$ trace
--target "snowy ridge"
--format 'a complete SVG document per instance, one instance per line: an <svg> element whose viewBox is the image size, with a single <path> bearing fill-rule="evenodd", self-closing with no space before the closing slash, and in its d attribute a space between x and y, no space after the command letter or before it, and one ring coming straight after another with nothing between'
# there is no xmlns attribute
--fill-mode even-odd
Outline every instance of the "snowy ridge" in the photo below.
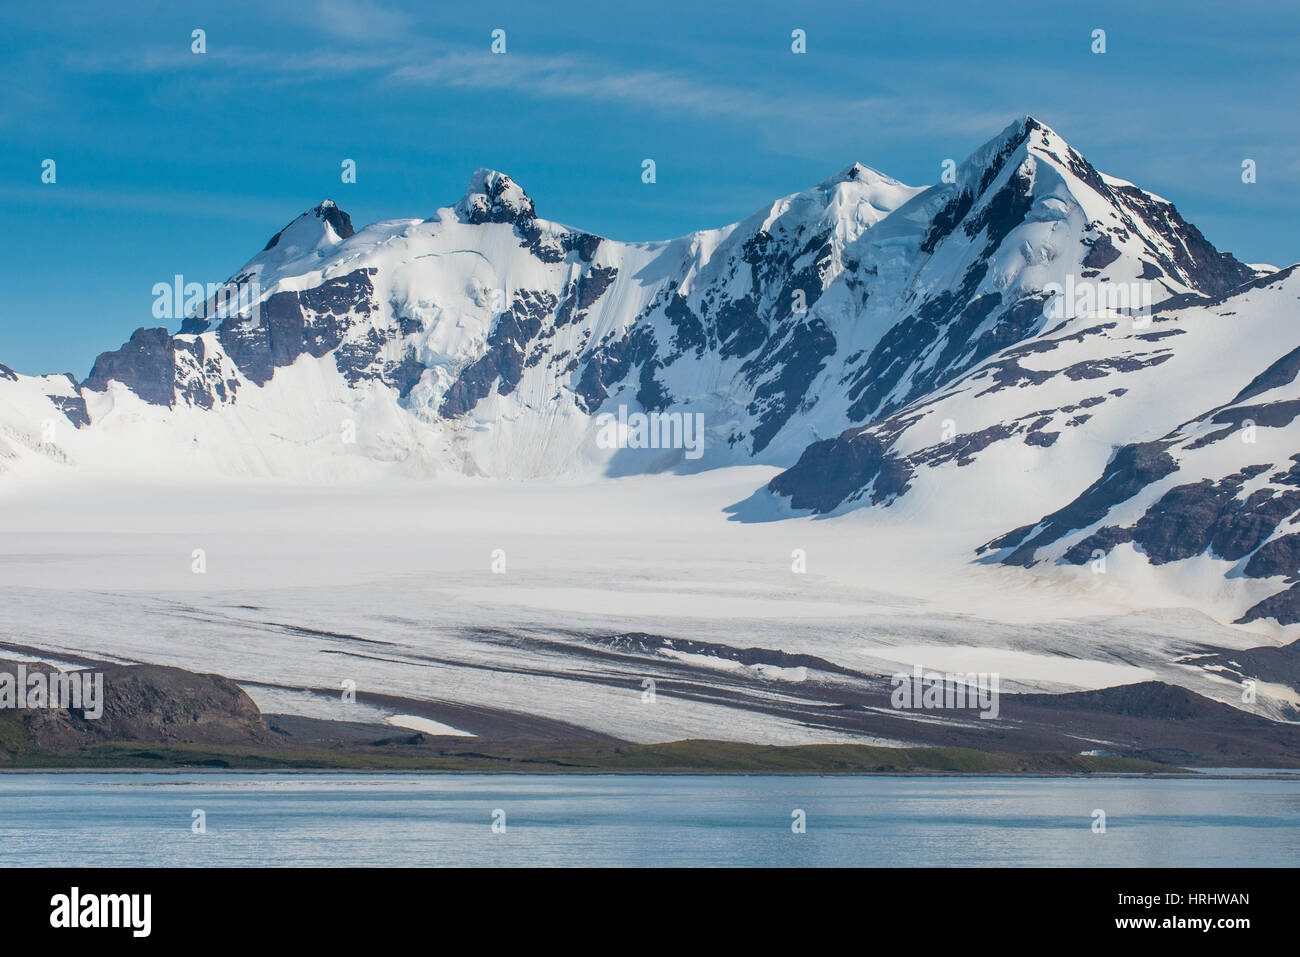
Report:
<svg viewBox="0 0 1300 957"><path fill-rule="evenodd" d="M172 480L257 477L294 482L349 482L393 478L582 479L757 465L785 469L734 513L740 519L863 511L936 529L967 515L970 531L946 535L966 561L1069 571L1083 554L1156 567L1169 587L1205 593L1203 567L1181 584L1173 566L1214 565L1213 613L1290 625L1300 614L1273 597L1300 580L1287 532L1290 470L1287 382L1241 399L1256 376L1272 382L1299 344L1292 320L1297 291L1291 271L1245 265L1216 249L1165 200L1096 170L1053 129L1024 116L979 148L938 185L912 188L858 163L737 223L661 242L620 243L538 217L534 199L504 172L475 170L462 198L427 217L380 222L360 229L329 199L293 220L230 278L233 285L256 289L256 317L189 315L176 331L142 327L120 349L101 355L85 381L0 372L0 462L8 482L55 472ZM1217 501L1268 494L1267 508L1224 506L1214 522L1259 526L1261 536L1225 531L1238 545L1153 549L1151 527L1170 509L1162 494L1206 481ZM603 448L597 417L620 410L702 416L704 455L688 457L682 448ZM1116 470L1158 448L1158 468L1120 498L1108 483ZM1254 446L1223 433L1235 402L1257 417ZM1095 299L1065 302L1081 289Z"/></svg>
<svg viewBox="0 0 1300 957"><path fill-rule="evenodd" d="M98 360L82 387L95 431L112 431L114 449L147 435L152 468L291 478L447 472L513 478L699 469L752 462L790 466L807 445L927 394L996 351L1043 330L1044 287L1075 273L1119 283L1154 275L1155 298L1213 295L1255 273L1209 246L1167 203L1097 173L1054 132L1028 116L1010 126L959 166L955 182L914 189L857 163L811 189L785 197L740 223L659 243L618 243L538 218L532 198L507 175L478 169L462 199L428 218L377 223L354 233L349 216L328 200L287 225L230 280L257 290L258 319L189 317L178 334L147 328ZM679 450L600 449L594 417L619 408L704 415L708 435L702 460L686 460ZM87 439L86 467L119 470L122 455L97 456Z"/></svg>

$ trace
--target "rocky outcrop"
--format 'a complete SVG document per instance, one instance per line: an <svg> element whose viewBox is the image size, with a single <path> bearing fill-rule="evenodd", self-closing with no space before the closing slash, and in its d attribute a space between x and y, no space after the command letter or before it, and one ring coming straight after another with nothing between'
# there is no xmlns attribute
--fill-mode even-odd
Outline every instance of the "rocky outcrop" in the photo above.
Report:
<svg viewBox="0 0 1300 957"><path fill-rule="evenodd" d="M117 742L228 745L256 745L273 739L256 705L232 680L218 675L193 673L181 669L155 665L111 665L86 671L102 673L102 714L97 718L88 716L86 708L37 708L0 712L0 717L21 723L30 747L42 750L58 751L91 745ZM27 674L61 675L53 666L27 662L22 665ZM0 662L0 673L18 674L17 662Z"/></svg>
<svg viewBox="0 0 1300 957"><path fill-rule="evenodd" d="M106 391L110 380L119 381L147 403L170 407L174 405L176 372L175 345L171 336L165 328L140 328L133 333L127 343L117 350L101 354L95 362L89 375L82 384L84 388L101 392Z"/></svg>

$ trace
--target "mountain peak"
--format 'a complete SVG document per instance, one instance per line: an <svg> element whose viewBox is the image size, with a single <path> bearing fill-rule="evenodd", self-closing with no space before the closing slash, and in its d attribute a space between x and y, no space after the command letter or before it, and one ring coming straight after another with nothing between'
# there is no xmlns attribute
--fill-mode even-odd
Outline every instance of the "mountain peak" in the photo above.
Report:
<svg viewBox="0 0 1300 957"><path fill-rule="evenodd" d="M263 252L276 248L288 237L293 236L293 246L315 246L322 240L331 238L328 231L332 231L339 241L352 237L355 231L349 215L344 211L331 199L325 199L319 204L303 213L274 235L263 248ZM313 218L328 226L328 230L324 230L312 223Z"/></svg>
<svg viewBox="0 0 1300 957"><path fill-rule="evenodd" d="M1013 120L998 136L994 138L994 142L1013 142L1019 145L1032 137L1041 142L1049 142L1053 140L1064 143L1060 135L1048 125L1031 114L1026 113Z"/></svg>
<svg viewBox="0 0 1300 957"><path fill-rule="evenodd" d="M868 185L881 184L899 184L896 180L883 173L860 162L855 161L820 185L825 186L832 186L848 182L856 182Z"/></svg>
<svg viewBox="0 0 1300 957"><path fill-rule="evenodd" d="M1026 114L1009 123L1004 129L973 152L962 165L970 171L990 171L994 176L1017 151L1035 146L1045 146L1056 151L1053 147L1068 151L1069 147L1055 132L1031 115Z"/></svg>
<svg viewBox="0 0 1300 957"><path fill-rule="evenodd" d="M349 215L344 211L331 199L325 199L309 212L329 224L340 239L350 238L355 232Z"/></svg>
<svg viewBox="0 0 1300 957"><path fill-rule="evenodd" d="M1035 149L1057 159L1059 164L1068 164L1071 155L1076 153L1060 134L1031 114L1024 114L1011 122L999 133L973 152L966 162L980 167L1001 166L1011 155L1019 150Z"/></svg>
<svg viewBox="0 0 1300 957"><path fill-rule="evenodd" d="M831 229L838 240L845 243L853 241L866 229L873 226L925 189L920 187L910 187L860 162L855 162L809 189L778 202L776 209L785 209L792 202L807 213L809 204L819 221L819 231Z"/></svg>
<svg viewBox="0 0 1300 957"><path fill-rule="evenodd" d="M469 224L491 223L518 223L535 219L535 207L533 201L522 188L508 175L493 169L479 168L472 175L465 194L455 207L457 215Z"/></svg>

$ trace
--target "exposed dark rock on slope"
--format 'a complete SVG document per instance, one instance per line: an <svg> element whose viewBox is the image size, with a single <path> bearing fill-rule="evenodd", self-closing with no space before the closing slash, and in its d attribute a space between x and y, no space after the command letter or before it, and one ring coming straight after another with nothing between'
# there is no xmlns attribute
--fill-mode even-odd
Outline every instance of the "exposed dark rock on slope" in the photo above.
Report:
<svg viewBox="0 0 1300 957"><path fill-rule="evenodd" d="M216 675L201 675L174 668L154 665L106 666L93 669L103 674L102 716L86 718L86 710L38 708L0 712L0 719L21 724L20 735L33 748L55 751L107 742L241 745L265 743L272 739L255 704L232 680ZM58 673L58 669L28 662L23 665L29 675L37 671L47 674ZM17 674L17 662L0 662L0 673ZM16 729L11 726L8 741Z"/></svg>

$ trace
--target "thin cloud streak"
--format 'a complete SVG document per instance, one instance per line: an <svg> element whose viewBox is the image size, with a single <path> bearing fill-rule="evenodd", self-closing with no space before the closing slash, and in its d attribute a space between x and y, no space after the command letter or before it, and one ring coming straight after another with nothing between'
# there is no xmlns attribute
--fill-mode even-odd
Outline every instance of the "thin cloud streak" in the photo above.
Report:
<svg viewBox="0 0 1300 957"><path fill-rule="evenodd" d="M790 130L798 130L800 140L816 139L810 134L831 115L840 123L870 123L873 127L916 136L937 132L990 136L1005 116L988 112L973 113L930 105L915 98L895 94L853 98L830 98L822 94L774 95L757 89L713 83L679 71L621 70L593 59L571 54L544 56L517 54L494 55L484 50L445 49L430 59L428 45L419 48L283 54L244 48L213 48L202 57L173 48L104 54L68 53L63 60L66 70L86 74L144 75L183 72L190 78L216 83L229 70L256 73L270 80L307 82L350 74L369 74L385 85L501 92L508 91L532 98L617 104L668 115L682 113L698 117L769 124L776 142L789 137ZM208 67L206 75L195 67Z"/></svg>
<svg viewBox="0 0 1300 957"><path fill-rule="evenodd" d="M163 193L132 190L79 188L60 185L56 188L45 186L17 187L0 187L0 205L13 203L35 208L46 206L75 209L88 209L186 217L204 220L218 220L264 224L275 217L267 212L284 205L282 197L274 199L243 196L215 196L211 194Z"/></svg>

